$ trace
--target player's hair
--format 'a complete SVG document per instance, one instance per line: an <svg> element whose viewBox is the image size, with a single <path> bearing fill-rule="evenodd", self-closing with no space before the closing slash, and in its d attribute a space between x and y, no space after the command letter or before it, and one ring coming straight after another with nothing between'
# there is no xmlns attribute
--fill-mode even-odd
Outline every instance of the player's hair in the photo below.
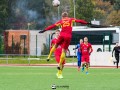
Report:
<svg viewBox="0 0 120 90"><path fill-rule="evenodd" d="M68 17L68 13L67 12L63 12L62 15L62 17Z"/></svg>
<svg viewBox="0 0 120 90"><path fill-rule="evenodd" d="M86 38L88 39L88 37L83 37Z"/></svg>
<svg viewBox="0 0 120 90"><path fill-rule="evenodd" d="M78 41L82 40L83 42L83 39L81 39Z"/></svg>

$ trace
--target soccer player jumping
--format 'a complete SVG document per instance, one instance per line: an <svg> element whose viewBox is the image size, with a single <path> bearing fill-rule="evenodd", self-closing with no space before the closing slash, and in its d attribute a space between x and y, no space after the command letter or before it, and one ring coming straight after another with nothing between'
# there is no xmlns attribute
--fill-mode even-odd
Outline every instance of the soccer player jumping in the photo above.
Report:
<svg viewBox="0 0 120 90"><path fill-rule="evenodd" d="M68 13L67 12L63 12L62 15L62 19L57 22L56 23L52 25L47 27L48 28L44 28L46 29L41 31L38 33L42 33L48 30L52 30L50 29L57 27L55 26L60 26L61 28L60 36L59 36L57 41L55 45L54 45L50 51L50 52L47 59L49 61L52 54L56 49L58 46L58 45L62 44L62 53L60 58L60 62L58 67L59 73L59 75L62 75L62 64L65 59L65 53L68 48L69 45L71 40L72 34L72 28L73 22L75 22L83 24L91 24L83 20L78 20L74 18L70 18L68 17Z"/></svg>
<svg viewBox="0 0 120 90"><path fill-rule="evenodd" d="M84 37L84 43L82 43L80 49L81 47L82 59L82 73L84 70L86 64L86 74L88 74L88 72L90 61L90 54L91 54L93 50L91 45L92 44L88 43L88 38L86 37Z"/></svg>

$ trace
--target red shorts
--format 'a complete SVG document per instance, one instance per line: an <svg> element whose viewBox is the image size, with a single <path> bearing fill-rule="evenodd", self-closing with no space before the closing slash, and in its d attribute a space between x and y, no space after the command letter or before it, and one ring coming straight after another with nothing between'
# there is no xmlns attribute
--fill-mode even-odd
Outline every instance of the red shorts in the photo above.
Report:
<svg viewBox="0 0 120 90"><path fill-rule="evenodd" d="M81 58L83 63L84 62L89 63L90 62L90 58L89 55L83 55Z"/></svg>
<svg viewBox="0 0 120 90"><path fill-rule="evenodd" d="M56 44L58 45L62 45L62 49L63 47L66 51L67 50L69 46L71 41L71 37L59 36L57 41Z"/></svg>
<svg viewBox="0 0 120 90"><path fill-rule="evenodd" d="M56 62L59 63L60 61L60 56L62 55L55 55ZM62 64L65 64L65 60L64 60Z"/></svg>

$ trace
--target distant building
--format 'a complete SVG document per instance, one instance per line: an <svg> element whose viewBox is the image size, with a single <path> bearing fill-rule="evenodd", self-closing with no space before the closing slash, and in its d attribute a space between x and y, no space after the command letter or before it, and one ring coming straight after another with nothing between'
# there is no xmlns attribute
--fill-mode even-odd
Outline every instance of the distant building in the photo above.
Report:
<svg viewBox="0 0 120 90"><path fill-rule="evenodd" d="M50 34L51 36L52 31L48 31L42 34L37 33L40 31L34 30L6 30L4 34L4 44L5 54L27 54L40 56L42 51L43 51L44 45L48 45L49 47Z"/></svg>

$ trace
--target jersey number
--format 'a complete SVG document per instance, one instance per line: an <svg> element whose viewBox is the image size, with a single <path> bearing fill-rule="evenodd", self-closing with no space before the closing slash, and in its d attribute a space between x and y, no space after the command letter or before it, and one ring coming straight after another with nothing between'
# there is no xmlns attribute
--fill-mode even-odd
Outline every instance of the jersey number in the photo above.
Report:
<svg viewBox="0 0 120 90"><path fill-rule="evenodd" d="M70 26L70 25L69 21L65 21L63 24L63 28L64 27Z"/></svg>

